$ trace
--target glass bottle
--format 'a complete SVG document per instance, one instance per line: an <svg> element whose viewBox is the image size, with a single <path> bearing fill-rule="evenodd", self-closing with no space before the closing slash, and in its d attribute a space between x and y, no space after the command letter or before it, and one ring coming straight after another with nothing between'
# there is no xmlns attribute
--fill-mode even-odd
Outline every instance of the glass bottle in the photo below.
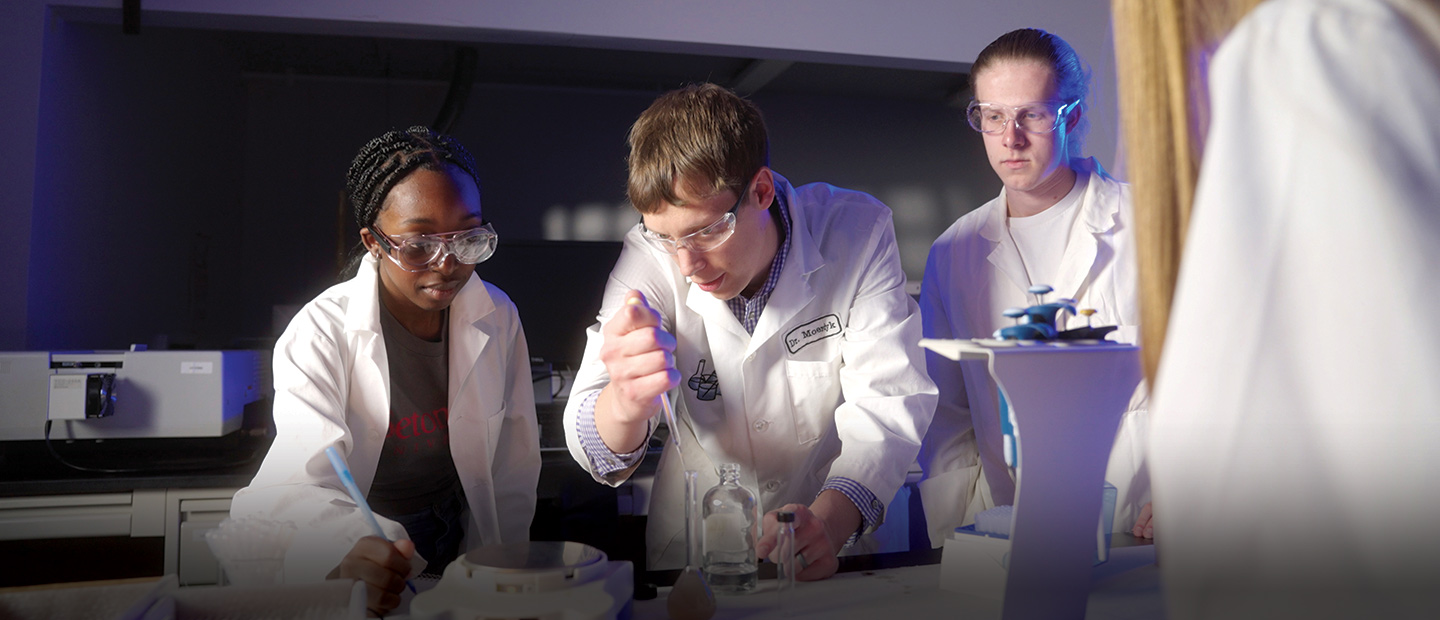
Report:
<svg viewBox="0 0 1440 620"><path fill-rule="evenodd" d="M755 496L739 483L740 471L738 464L727 463L719 465L720 483L708 490L703 499L704 543L702 569L714 592L734 594L752 592L758 584L755 528L757 521L757 502Z"/></svg>
<svg viewBox="0 0 1440 620"><path fill-rule="evenodd" d="M776 555L779 559L777 565L777 589L779 601L782 605L787 603L795 587L797 570L795 538L794 512L777 512L777 524Z"/></svg>
<svg viewBox="0 0 1440 620"><path fill-rule="evenodd" d="M671 620L709 620L715 613L717 607L711 590L702 572L696 564L700 546L700 528L698 510L698 472L688 469L684 474L685 483L686 549L686 565L667 598L667 612Z"/></svg>

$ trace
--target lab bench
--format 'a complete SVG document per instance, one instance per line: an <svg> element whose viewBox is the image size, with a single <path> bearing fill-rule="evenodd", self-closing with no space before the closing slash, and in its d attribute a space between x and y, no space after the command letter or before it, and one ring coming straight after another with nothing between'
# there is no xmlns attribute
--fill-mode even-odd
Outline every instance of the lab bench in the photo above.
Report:
<svg viewBox="0 0 1440 620"><path fill-rule="evenodd" d="M998 600L947 591L941 588L940 550L927 550L841 558L840 573L824 581L800 583L784 603L777 596L774 579L767 579L764 571L757 591L745 595L717 596L716 620L756 620L804 618L842 619L854 618L870 620L887 617L1000 619L1002 608ZM1165 610L1153 548L1138 541L1129 541L1124 548L1112 549L1111 561L1094 568L1084 617L1093 620L1139 620L1165 617ZM666 601L670 587L661 587L655 599L635 601L634 620L667 619Z"/></svg>
<svg viewBox="0 0 1440 620"><path fill-rule="evenodd" d="M0 567L0 587L74 581L177 575L182 585L207 585L219 582L219 568L202 536L227 516L234 492L250 483L271 440L242 432L223 437L198 440L116 440L55 446L59 451L86 465L148 465L173 468L203 457L237 461L229 467L182 473L157 472L101 473L76 471L57 462L41 441L0 442L0 556L36 558L25 564ZM537 492L537 509L530 533L533 540L572 540L602 549L613 559L644 565L644 536L650 484L664 444L663 434L652 439L651 449L630 480L616 488L597 483L569 454L560 425L564 402L559 400L537 406L541 427L541 474ZM906 491L891 508L891 516L901 517L914 499ZM648 576L641 570L636 579L659 584L667 583L663 574Z"/></svg>
<svg viewBox="0 0 1440 620"><path fill-rule="evenodd" d="M183 585L215 584L219 577L218 566L203 539L203 533L228 516L231 496L254 477L270 439L236 433L232 436L201 440L117 440L79 446L57 446L68 458L87 467L126 470L119 472L76 471L56 461L42 441L0 443L0 555L28 560L0 567L0 587L69 581L157 576L174 572ZM218 465L207 469L196 469L207 463Z"/></svg>
<svg viewBox="0 0 1440 620"><path fill-rule="evenodd" d="M228 516L232 494L250 483L271 440L241 434L200 440L115 440L55 446L62 454L85 466L136 469L149 464L163 469L192 464L204 457L237 462L227 467L180 473L157 471L110 473L76 471L59 463L41 441L0 442L0 556L34 558L26 563L0 565L0 587L177 574L182 585L217 584L220 571L202 535ZM617 558L643 558L643 517L632 517L630 485L617 489L594 482L564 448L553 445L542 450L542 472L532 538L581 541L606 550ZM641 474L648 478L658 460L658 452L641 465ZM557 423L560 408L550 409Z"/></svg>

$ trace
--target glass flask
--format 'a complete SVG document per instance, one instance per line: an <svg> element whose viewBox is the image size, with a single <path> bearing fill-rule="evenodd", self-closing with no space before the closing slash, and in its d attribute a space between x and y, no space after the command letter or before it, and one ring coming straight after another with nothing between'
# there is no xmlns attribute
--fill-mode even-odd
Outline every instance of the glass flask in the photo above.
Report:
<svg viewBox="0 0 1440 620"><path fill-rule="evenodd" d="M754 495L739 483L740 471L738 464L726 463L719 466L720 482L705 493L702 505L704 540L702 569L712 589L717 593L728 594L749 593L757 588L758 578L756 548L757 501Z"/></svg>

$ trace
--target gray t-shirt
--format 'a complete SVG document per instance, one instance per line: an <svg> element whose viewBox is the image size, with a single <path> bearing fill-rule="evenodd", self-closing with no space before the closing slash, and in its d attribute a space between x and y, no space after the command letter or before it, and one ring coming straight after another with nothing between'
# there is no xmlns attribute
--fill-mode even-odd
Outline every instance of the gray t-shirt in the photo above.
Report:
<svg viewBox="0 0 1440 620"><path fill-rule="evenodd" d="M448 428L448 321L442 320L443 327L439 342L430 342L417 337L406 330L381 303L380 316L390 375L390 423L375 476L367 498L375 512L391 518L422 511L452 493L459 483L452 456Z"/></svg>

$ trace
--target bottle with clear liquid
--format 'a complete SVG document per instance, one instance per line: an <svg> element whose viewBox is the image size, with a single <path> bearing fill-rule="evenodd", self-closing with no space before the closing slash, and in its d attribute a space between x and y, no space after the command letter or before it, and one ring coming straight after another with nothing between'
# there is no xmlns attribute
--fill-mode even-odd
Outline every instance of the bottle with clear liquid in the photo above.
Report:
<svg viewBox="0 0 1440 620"><path fill-rule="evenodd" d="M720 482L705 493L702 505L704 540L702 570L714 592L732 594L752 592L758 585L758 568L755 545L756 541L757 501L754 495L739 483L740 471L738 464L726 463L719 466Z"/></svg>

